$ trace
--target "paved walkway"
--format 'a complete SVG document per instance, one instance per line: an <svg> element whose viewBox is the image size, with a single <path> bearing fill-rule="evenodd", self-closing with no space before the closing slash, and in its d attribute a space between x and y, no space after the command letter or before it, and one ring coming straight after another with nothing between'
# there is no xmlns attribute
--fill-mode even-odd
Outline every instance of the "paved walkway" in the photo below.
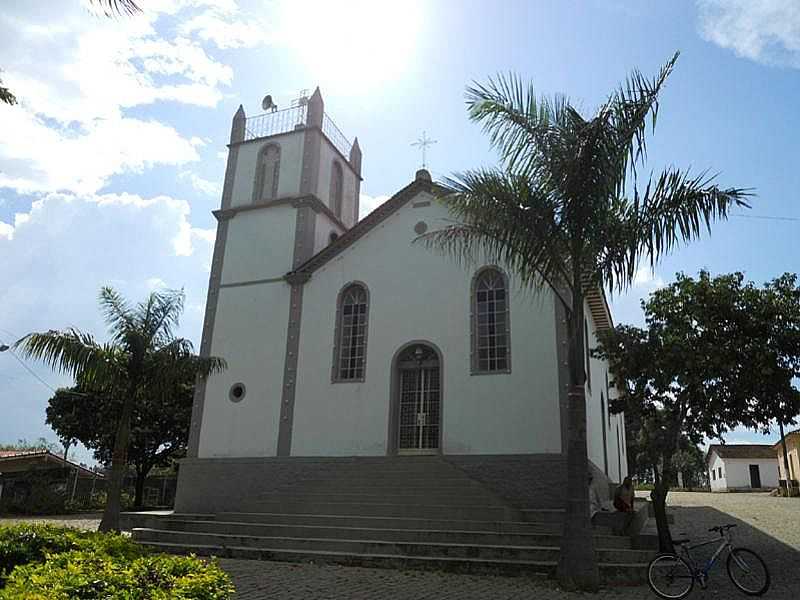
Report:
<svg viewBox="0 0 800 600"><path fill-rule="evenodd" d="M595 595L569 593L559 590L552 581L537 578L472 576L433 572L405 571L324 565L250 561L224 559L219 562L232 576L238 591L237 600L279 599L284 600L346 599L361 600L449 600L517 600L576 600L599 599L638 600L655 597L645 586L605 589ZM709 527L723 523L738 523L734 531L734 543L757 550L766 561L772 574L772 587L765 597L769 599L796 600L800 597L800 500L771 497L765 494L721 494L674 492L669 498L670 509L677 518L672 532L675 537L685 534L694 539L704 538ZM723 562L712 571L709 589L705 591L696 588L690 598L698 600L746 598L729 583ZM39 519L81 527L96 527L99 520L81 517ZM0 525L10 523L10 519L0 519Z"/></svg>

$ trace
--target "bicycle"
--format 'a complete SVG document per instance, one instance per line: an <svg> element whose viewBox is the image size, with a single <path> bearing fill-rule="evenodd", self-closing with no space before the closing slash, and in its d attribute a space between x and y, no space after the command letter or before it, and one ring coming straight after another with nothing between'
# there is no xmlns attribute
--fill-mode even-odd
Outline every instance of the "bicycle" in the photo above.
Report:
<svg viewBox="0 0 800 600"><path fill-rule="evenodd" d="M708 532L718 532L720 537L689 546L689 538L673 540L673 544L681 547L684 557L676 553L662 554L653 559L648 566L648 583L653 592L662 598L673 600L684 598L691 592L696 580L702 589L706 589L709 572L724 551L728 552L726 566L729 577L735 586L747 596L762 596L770 587L770 574L764 561L752 550L734 547L731 539L730 530L737 524L728 524L710 528ZM719 538L721 543L703 568L698 568L691 555L690 550L715 543Z"/></svg>

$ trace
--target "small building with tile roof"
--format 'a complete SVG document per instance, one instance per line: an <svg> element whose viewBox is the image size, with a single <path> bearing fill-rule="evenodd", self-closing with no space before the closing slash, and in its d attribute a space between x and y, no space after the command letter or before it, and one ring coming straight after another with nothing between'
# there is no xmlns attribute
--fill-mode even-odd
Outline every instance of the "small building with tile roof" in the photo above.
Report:
<svg viewBox="0 0 800 600"><path fill-rule="evenodd" d="M769 444L713 444L708 447L707 460L710 486L712 491L716 492L772 489L778 487L778 465L774 448Z"/></svg>

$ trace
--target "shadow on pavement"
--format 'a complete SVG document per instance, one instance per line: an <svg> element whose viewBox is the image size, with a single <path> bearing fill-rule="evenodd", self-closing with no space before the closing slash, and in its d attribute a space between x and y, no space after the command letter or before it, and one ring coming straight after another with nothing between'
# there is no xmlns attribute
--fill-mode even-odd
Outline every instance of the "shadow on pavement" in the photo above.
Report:
<svg viewBox="0 0 800 600"><path fill-rule="evenodd" d="M764 598L783 598L797 600L800 593L800 552L752 525L714 508L705 507L669 506L668 511L675 515L675 524L671 526L672 538L688 537L694 543L720 536L715 533L707 532L710 527L726 524L737 524L731 531L734 547L746 547L756 552L764 559L770 572L772 584ZM710 573L708 590L702 592L697 584L691 598L742 598L747 597L731 583L726 568L727 555L723 554L718 559ZM693 559L700 565L704 565L719 545L711 544L691 551ZM800 527L800 513L797 513L793 523L787 523L787 527Z"/></svg>

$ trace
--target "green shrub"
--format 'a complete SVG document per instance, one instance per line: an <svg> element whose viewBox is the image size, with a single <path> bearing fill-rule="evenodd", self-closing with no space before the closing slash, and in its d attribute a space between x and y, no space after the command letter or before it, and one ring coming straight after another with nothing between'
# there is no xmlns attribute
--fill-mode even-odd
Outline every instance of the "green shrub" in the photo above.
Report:
<svg viewBox="0 0 800 600"><path fill-rule="evenodd" d="M91 551L71 551L49 557L45 563L33 564L17 567L8 579L5 589L0 592L0 600L57 600L121 598L129 600L228 600L234 592L229 576L216 565L194 557L160 555L141 557L132 561L118 560Z"/></svg>
<svg viewBox="0 0 800 600"><path fill-rule="evenodd" d="M91 552L128 562L144 555L147 550L133 542L128 538L118 534L108 534L44 525L25 524L12 527L0 527L0 588L3 584L3 581L17 565L43 562L48 556L76 550Z"/></svg>

